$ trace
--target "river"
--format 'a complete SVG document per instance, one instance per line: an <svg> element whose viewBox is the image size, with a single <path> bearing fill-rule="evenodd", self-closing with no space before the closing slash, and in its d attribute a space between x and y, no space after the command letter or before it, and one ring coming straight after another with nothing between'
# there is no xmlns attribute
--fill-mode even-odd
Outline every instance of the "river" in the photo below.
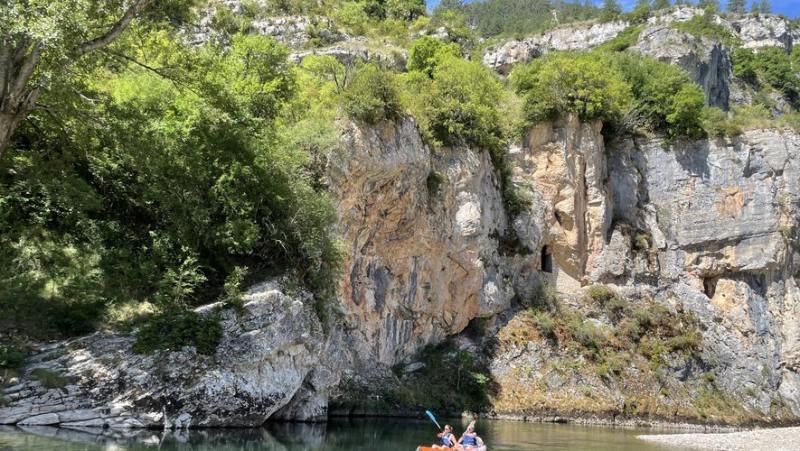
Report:
<svg viewBox="0 0 800 451"><path fill-rule="evenodd" d="M431 445L436 439L437 428L431 421L420 420L367 418L369 419L334 419L326 424L269 424L262 428L214 430L201 430L186 432L135 431L124 433L107 430L79 431L46 427L26 428L0 427L0 450L8 451L36 449L44 451L145 450L183 450L224 451L245 450L305 451L331 450L354 451L414 451L417 445ZM646 450L676 450L672 448L647 443L636 438L637 435L661 432L648 429L637 429L581 426L562 424L544 424L494 420L478 420L476 429L488 445L489 451L576 450L609 451ZM455 432L461 434L467 421L454 420Z"/></svg>

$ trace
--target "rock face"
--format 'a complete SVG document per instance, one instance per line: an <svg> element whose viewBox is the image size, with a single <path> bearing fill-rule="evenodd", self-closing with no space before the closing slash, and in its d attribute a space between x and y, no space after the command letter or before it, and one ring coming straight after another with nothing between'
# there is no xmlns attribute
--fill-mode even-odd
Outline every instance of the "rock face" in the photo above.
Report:
<svg viewBox="0 0 800 451"><path fill-rule="evenodd" d="M709 326L703 337L708 353L719 365L717 382L729 392L740 394L751 389L750 403L765 413L776 396L796 414L800 414L797 367L799 323L796 314L800 298L795 261L798 250L796 235L800 197L797 168L800 157L800 135L778 130L757 130L746 133L732 142L712 140L675 145L665 149L657 141L628 142L610 150L610 185L615 197L614 222L650 232L657 261L646 263L629 260L622 275L598 274L599 279L637 288L636 279L645 275L658 278L649 287L656 298L673 305L679 302L693 310Z"/></svg>
<svg viewBox="0 0 800 451"><path fill-rule="evenodd" d="M483 58L483 63L503 74L508 75L515 64L527 62L553 51L582 50L587 50L612 40L620 32L629 26L629 22L610 22L588 26L578 26L558 28L544 34L523 39L522 41L514 40L508 42L497 49L486 53Z"/></svg>
<svg viewBox="0 0 800 451"><path fill-rule="evenodd" d="M492 315L508 308L511 294L504 285L499 263L498 238L505 231L506 220L497 179L487 154L465 148L447 149L434 155L422 140L413 119L407 118L396 124L385 122L373 128L352 126L346 132L348 154L331 162L331 193L338 203L341 234L350 251L339 291L345 305L345 338L352 367L395 364L427 344L441 341L447 335L459 332L475 317Z"/></svg>
<svg viewBox="0 0 800 451"><path fill-rule="evenodd" d="M727 111L729 107L730 90L729 85L731 77L732 65L729 50L720 43L701 37L696 37L665 25L656 25L643 30L640 35L638 44L630 49L669 64L681 67L687 71L692 79L700 85L706 94L706 103L710 106L717 107Z"/></svg>
<svg viewBox="0 0 800 451"><path fill-rule="evenodd" d="M800 417L798 306L800 299L795 262L798 254L797 235L800 184L797 169L800 158L800 135L781 130L759 130L748 132L733 141L713 140L677 143L665 148L660 141L621 139L605 149L598 126L571 121L542 125L531 131L523 148L516 153L515 183L532 191L535 201L530 212L519 217L514 225L524 244L550 259L550 270L539 274L573 302L580 302L582 287L595 283L609 284L634 299L648 298L671 309L690 311L700 319L703 329L703 371L714 371L716 387L764 418L772 418L776 404L785 410L783 420ZM555 379L547 399L580 395L578 385L587 383L603 392L592 396L599 409L618 410L623 393L603 382ZM504 377L523 360L533 376L543 363L565 357L551 354L534 341L526 347L496 358L492 370ZM674 364L676 385L683 383L702 372L679 363ZM650 249L638 249L633 245L636 234L646 238Z"/></svg>
<svg viewBox="0 0 800 451"><path fill-rule="evenodd" d="M326 418L328 392L339 382L340 368L339 333L334 331L326 336L313 310L301 301L284 295L276 283L265 283L250 290L243 311L223 310L221 314L224 337L214 356L198 355L194 348L157 352L151 355L138 355L130 352L134 338L97 333L75 341L61 343L33 358L26 370L26 381L3 391L7 402L0 410L0 424L17 424L25 426L57 425L76 428L89 427L131 428L144 427L175 428L233 426L258 426L275 413L280 418L317 422ZM35 379L44 371L60 376L64 386L48 388ZM211 314L216 305L202 308L201 313Z"/></svg>
<svg viewBox="0 0 800 451"><path fill-rule="evenodd" d="M702 9L683 7L649 19L639 37L638 43L630 49L682 68L706 91L706 104L728 111L730 102L732 75L731 49L722 43L691 35L671 27L672 23L689 21L695 16L705 14ZM553 51L576 50L585 51L609 41L631 24L625 22L611 22L603 24L565 26L538 36L509 41L495 50L487 52L483 58L483 63L505 75L509 74L515 64L528 62ZM739 40L743 47L756 50L763 47L776 46L791 50L800 37L800 31L793 30L788 20L772 15L747 16L734 20L715 16L714 21L729 31L732 39ZM747 103L747 99L740 99L744 94L734 87L736 96L735 103Z"/></svg>

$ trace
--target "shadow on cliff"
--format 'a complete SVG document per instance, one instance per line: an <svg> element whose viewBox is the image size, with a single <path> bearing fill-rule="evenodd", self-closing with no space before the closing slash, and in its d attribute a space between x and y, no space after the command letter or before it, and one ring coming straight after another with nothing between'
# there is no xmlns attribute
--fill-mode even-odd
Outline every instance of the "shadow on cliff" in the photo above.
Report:
<svg viewBox="0 0 800 451"><path fill-rule="evenodd" d="M459 417L463 414L479 415L490 411L492 407L491 399L499 393L499 385L494 379L490 370L490 364L494 357L497 347L496 340L486 332L489 318L477 318L472 320L464 331L458 335L449 337L440 344L427 346L412 358L391 367L392 375L377 382L351 379L345 379L340 386L341 395L331 402L330 410L334 416L424 416L424 410L430 410L441 416Z"/></svg>

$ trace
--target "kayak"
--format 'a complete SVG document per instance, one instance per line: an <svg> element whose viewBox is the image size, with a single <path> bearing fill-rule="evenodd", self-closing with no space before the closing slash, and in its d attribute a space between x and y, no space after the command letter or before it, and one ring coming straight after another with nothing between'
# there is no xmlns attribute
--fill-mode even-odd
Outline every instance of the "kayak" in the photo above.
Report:
<svg viewBox="0 0 800 451"><path fill-rule="evenodd" d="M419 446L421 447L417 447L416 451L441 451L443 450L438 450L435 448L431 447ZM476 448L469 448L469 450L467 451L487 451L487 449L486 445L482 445Z"/></svg>

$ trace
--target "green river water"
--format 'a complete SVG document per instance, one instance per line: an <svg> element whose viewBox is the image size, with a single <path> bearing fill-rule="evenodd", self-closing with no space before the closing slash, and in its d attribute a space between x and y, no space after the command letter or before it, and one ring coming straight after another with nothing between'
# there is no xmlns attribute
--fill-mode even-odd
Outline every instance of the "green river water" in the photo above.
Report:
<svg viewBox="0 0 800 451"><path fill-rule="evenodd" d="M429 421L419 420L370 418L366 419L336 419L322 425L296 424L270 424L262 428L245 429L205 430L182 432L139 431L123 434L112 431L77 431L46 427L30 428L0 427L0 450L5 451L34 449L39 450L89 451L98 450L202 450L206 451L237 450L313 451L322 450L364 451L371 450L400 451L414 451L417 445L431 445L436 439L437 428ZM648 429L609 428L558 424L543 424L488 420L478 420L476 429L487 444L490 451L543 450L593 450L600 451L655 450L674 451L675 448L653 445L636 438L637 435L663 432ZM458 435L463 431L466 421L454 420L455 431Z"/></svg>

